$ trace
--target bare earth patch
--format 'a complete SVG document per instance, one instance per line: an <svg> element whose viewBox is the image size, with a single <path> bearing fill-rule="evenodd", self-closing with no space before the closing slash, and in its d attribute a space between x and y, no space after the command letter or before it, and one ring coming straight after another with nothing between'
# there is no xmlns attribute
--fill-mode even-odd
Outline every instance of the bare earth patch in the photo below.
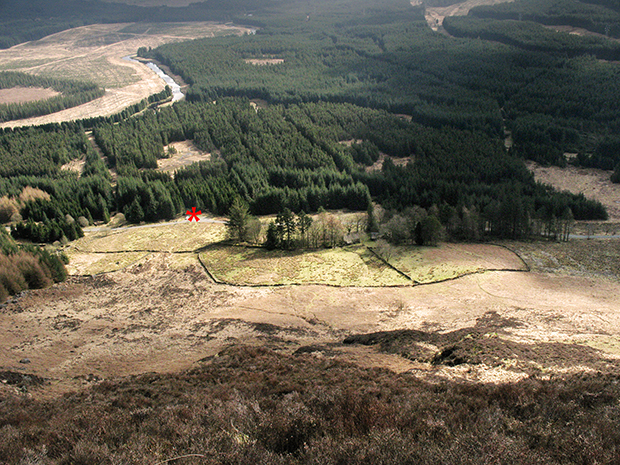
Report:
<svg viewBox="0 0 620 465"><path fill-rule="evenodd" d="M514 0L468 0L462 3L458 3L445 7L426 7L425 16L430 28L436 31L442 26L443 20L446 16L464 16L468 14L470 9L482 5L492 5L510 2ZM412 0L412 5L416 6L421 4L422 2L418 0Z"/></svg>
<svg viewBox="0 0 620 465"><path fill-rule="evenodd" d="M414 159L411 157L398 158L390 156L380 151L379 155L379 159L372 165L366 168L367 172L377 171L381 170L386 159L390 159L396 166L405 166Z"/></svg>
<svg viewBox="0 0 620 465"><path fill-rule="evenodd" d="M48 99L58 95L60 95L60 93L52 89L48 89L36 87L13 87L15 88L0 89L0 104L24 103Z"/></svg>
<svg viewBox="0 0 620 465"><path fill-rule="evenodd" d="M100 98L79 106L49 115L12 122L3 123L0 127L10 127L45 124L114 114L164 89L165 84L153 71L143 64L126 60L122 57L135 55L139 47L155 47L167 43L226 34L242 34L250 30L243 27L204 22L199 23L117 24L93 25L72 29L48 36L37 41L20 44L9 49L0 51L0 71L7 70L20 71L37 75L59 78L68 78L94 82L106 89L106 94Z"/></svg>
<svg viewBox="0 0 620 465"><path fill-rule="evenodd" d="M212 156L211 153L204 152L199 149L190 141L184 141L180 142L175 142L163 148L166 154L171 147L177 152L170 157L170 158L157 160L158 170L171 173L181 168L197 162L210 160Z"/></svg>
<svg viewBox="0 0 620 465"><path fill-rule="evenodd" d="M565 168L553 167L554 166L544 167L539 165L534 162L528 162L527 166L534 174L536 180L548 184L561 191L568 191L575 194L584 194L587 198L591 198L599 201L606 207L610 221L620 221L620 184L613 184L610 180L611 173L603 170L588 168L582 168L571 166Z"/></svg>
<svg viewBox="0 0 620 465"><path fill-rule="evenodd" d="M413 371L421 375L495 382L519 379L536 367L537 359L544 369L539 376L593 370L617 352L620 339L619 281L532 273L491 272L426 286L394 288L335 288L323 286L288 286L273 288L251 288L213 284L199 265L176 266L176 254L153 254L121 271L94 277L74 277L49 289L31 291L0 310L0 366L7 370L19 371L21 359L29 358L28 372L52 380L45 393L64 391L100 379L148 372L170 372L184 369L232 344L269 345L288 354L302 347L317 346L316 352L368 366L386 366L397 371ZM383 352L380 347L341 346L346 336L380 331L417 330L436 335L463 330L463 339L454 339L462 353L473 359L454 366ZM489 326L472 341L467 329L479 327L490 315L512 323L497 330ZM560 353L558 360L547 353L555 343L577 345ZM510 341L510 347L520 351L510 355L501 341ZM546 349L539 360L536 350L542 343ZM596 351L581 351L578 346L595 347ZM518 361L521 352L527 355L525 362Z"/></svg>
<svg viewBox="0 0 620 465"><path fill-rule="evenodd" d="M285 59L269 58L262 58L260 59L244 59L245 63L250 64L257 66L272 65L284 63Z"/></svg>
<svg viewBox="0 0 620 465"><path fill-rule="evenodd" d="M60 166L62 170L71 171L77 172L80 176L81 175L84 169L85 163L85 159L78 159L76 160L72 160L68 163L64 165Z"/></svg>

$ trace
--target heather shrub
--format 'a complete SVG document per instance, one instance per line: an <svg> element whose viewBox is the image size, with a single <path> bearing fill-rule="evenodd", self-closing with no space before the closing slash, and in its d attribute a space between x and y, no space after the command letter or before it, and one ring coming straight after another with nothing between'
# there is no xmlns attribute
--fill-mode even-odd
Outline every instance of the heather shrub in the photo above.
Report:
<svg viewBox="0 0 620 465"><path fill-rule="evenodd" d="M0 254L0 283L8 293L10 295L16 294L27 288L27 283L23 275L13 259L12 256L8 256Z"/></svg>
<svg viewBox="0 0 620 465"><path fill-rule="evenodd" d="M0 198L0 223L5 223L10 222L13 215L17 214L19 210L17 202L13 199L6 196Z"/></svg>
<svg viewBox="0 0 620 465"><path fill-rule="evenodd" d="M348 464L496 464L620 463L620 385L618 376L595 374L582 377L566 376L548 380L526 379L518 383L489 385L449 381L429 383L408 374L396 374L385 370L365 369L328 359L318 359L310 355L289 356L258 348L233 347L194 370L176 374L150 374L102 382L82 391L47 401L17 396L0 397L0 462L10 465L24 463L29 451L37 451L42 464L120 463L155 464L189 454L182 464Z"/></svg>
<svg viewBox="0 0 620 465"><path fill-rule="evenodd" d="M42 267L37 257L34 256L25 252L21 252L18 254L11 256L11 258L17 268L21 273L29 289L38 289L46 287L52 284L51 274L49 270Z"/></svg>

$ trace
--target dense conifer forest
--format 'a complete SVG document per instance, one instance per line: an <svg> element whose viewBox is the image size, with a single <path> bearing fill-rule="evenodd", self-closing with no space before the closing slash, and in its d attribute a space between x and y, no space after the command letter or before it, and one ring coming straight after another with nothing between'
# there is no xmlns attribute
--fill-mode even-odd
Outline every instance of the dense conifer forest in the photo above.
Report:
<svg viewBox="0 0 620 465"><path fill-rule="evenodd" d="M321 208L366 211L373 200L393 214L421 208L440 221L452 238L520 237L551 230L557 221L605 219L607 214L601 204L536 183L522 161L529 158L545 164L566 164L565 152L577 152L576 163L612 170L620 161L619 66L596 57L613 58L618 52L617 43L604 38L578 37L546 30L531 18L482 19L479 9L466 18L447 18L446 29L459 39L430 31L422 9L402 0L342 2L289 3L278 12L247 8L236 11L254 11L251 21L262 24L254 35L203 39L140 50L140 54L161 61L191 84L186 101L165 107L148 106L167 95L157 96L114 117L26 129L4 130L0 135L0 196L21 216L13 228L13 235L45 241L76 237L82 232L65 219L83 217L88 221L107 221L113 212L122 212L133 223L174 218L193 206L214 214L227 214L236 198L246 203L252 214L313 213ZM212 158L178 170L172 175L156 169L168 143L189 140ZM41 189L50 196L17 204L15 200L26 187ZM63 164L80 158L86 163L82 174L59 169ZM100 157L85 133L88 129L105 158ZM533 8L527 1L516 1L509 8ZM579 3L585 8L612 8L614 4L598 5ZM507 149L503 137L511 132L514 144ZM256 65L252 60L271 60L271 64ZM114 169L118 177L113 183L108 169ZM371 167L381 158L383 166Z"/></svg>

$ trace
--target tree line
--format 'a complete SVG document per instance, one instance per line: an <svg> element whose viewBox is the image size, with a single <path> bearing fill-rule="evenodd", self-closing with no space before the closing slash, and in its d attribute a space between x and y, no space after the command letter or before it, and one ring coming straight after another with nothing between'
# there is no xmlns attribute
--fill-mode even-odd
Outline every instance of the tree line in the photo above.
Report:
<svg viewBox="0 0 620 465"><path fill-rule="evenodd" d="M444 29L450 34L457 37L476 38L495 41L514 46L526 50L551 53L567 57L574 57L582 55L591 55L603 60L617 60L620 56L620 44L607 38L594 36L585 36L553 31L538 23L527 21L483 19L475 16L454 16L445 18L442 24Z"/></svg>
<svg viewBox="0 0 620 465"><path fill-rule="evenodd" d="M488 234L506 237L524 237L531 231L532 218L561 218L569 209L574 219L603 219L607 213L599 203L537 184L520 159L507 152L500 141L485 134L446 127L442 129L429 128L384 111L337 103L311 103L295 105L273 105L257 111L247 99L230 98L211 103L184 102L145 112L116 124L112 119L97 124L93 134L119 176L113 189L107 167L86 138L82 125L75 123L3 132L6 161L16 160L10 176L0 179L0 195L16 196L27 186L49 193L50 199L33 199L21 207L22 220L61 225L67 216L84 217L89 221L107 221L113 211L123 212L131 223L170 219L194 206L216 214L227 214L236 197L245 202L253 215L311 212L324 208L366 211L372 198L391 211L402 211L415 206L428 210L434 207L444 213L434 215L455 237L478 238ZM172 175L155 169L164 152L164 143L191 139L201 149L211 153L211 159L182 168ZM33 163L18 166L26 147L49 147L48 169L42 170L40 164ZM82 175L58 169L61 163L83 157L86 164ZM464 212L475 212L480 219L477 231L453 225L469 223L467 218L453 220ZM380 170L370 168L382 152L386 158ZM406 157L411 161L399 167L391 160Z"/></svg>

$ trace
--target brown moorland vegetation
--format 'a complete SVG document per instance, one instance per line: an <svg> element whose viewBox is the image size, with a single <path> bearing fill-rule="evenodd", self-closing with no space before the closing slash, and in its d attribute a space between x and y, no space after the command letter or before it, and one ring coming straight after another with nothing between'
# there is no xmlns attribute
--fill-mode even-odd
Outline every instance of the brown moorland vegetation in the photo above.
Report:
<svg viewBox="0 0 620 465"><path fill-rule="evenodd" d="M235 346L226 349L192 369L176 374L149 374L100 382L89 388L51 400L45 401L0 391L0 461L8 465L28 463L47 464L161 464L170 462L188 464L414 464L465 464L498 463L510 464L617 463L620 458L620 386L618 375L588 375L542 380L532 377L517 383L493 385L443 381L430 384L409 374L398 374L382 369L365 369L345 363L307 354L283 355L266 348Z"/></svg>

